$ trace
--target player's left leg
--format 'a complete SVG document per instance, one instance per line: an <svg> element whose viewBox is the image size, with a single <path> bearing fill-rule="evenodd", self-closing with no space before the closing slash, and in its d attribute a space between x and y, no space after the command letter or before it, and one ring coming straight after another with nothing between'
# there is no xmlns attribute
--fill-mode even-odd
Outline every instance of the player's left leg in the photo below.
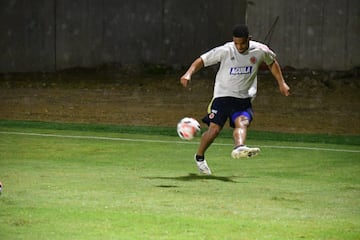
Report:
<svg viewBox="0 0 360 240"><path fill-rule="evenodd" d="M247 129L250 124L251 116L247 112L243 112L240 116L236 117L234 121L233 121L235 126L234 127L233 133L234 143L234 148L231 154L232 157L234 158L251 157L256 155L260 152L260 148L252 148L248 147L245 145L247 134Z"/></svg>
<svg viewBox="0 0 360 240"><path fill-rule="evenodd" d="M242 116L237 117L234 123L235 123L235 127L233 131L234 145L235 147L245 145L246 138L247 134L247 129L249 125L250 121L249 120L246 116L240 115Z"/></svg>

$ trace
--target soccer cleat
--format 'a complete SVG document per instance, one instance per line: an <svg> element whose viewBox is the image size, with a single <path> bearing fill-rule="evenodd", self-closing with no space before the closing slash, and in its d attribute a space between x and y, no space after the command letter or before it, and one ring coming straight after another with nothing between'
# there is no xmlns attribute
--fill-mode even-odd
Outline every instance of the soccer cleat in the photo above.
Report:
<svg viewBox="0 0 360 240"><path fill-rule="evenodd" d="M200 172L201 173L207 175L211 175L211 171L207 164L206 160L205 159L202 161L197 161L196 158L196 154L195 156L195 161Z"/></svg>
<svg viewBox="0 0 360 240"><path fill-rule="evenodd" d="M256 156L260 151L260 149L258 148L251 148L244 145L243 146L239 146L233 149L232 153L231 154L232 158L238 159L239 158L246 158Z"/></svg>

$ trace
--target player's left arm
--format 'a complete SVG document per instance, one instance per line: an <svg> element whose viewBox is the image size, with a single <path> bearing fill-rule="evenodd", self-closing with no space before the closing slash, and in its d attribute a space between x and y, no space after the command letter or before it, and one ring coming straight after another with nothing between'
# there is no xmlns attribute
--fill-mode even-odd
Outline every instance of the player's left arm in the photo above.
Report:
<svg viewBox="0 0 360 240"><path fill-rule="evenodd" d="M290 88L285 81L283 77L282 71L278 62L275 58L274 61L270 64L268 66L273 76L274 76L278 83L280 92L285 96L289 96L290 94Z"/></svg>

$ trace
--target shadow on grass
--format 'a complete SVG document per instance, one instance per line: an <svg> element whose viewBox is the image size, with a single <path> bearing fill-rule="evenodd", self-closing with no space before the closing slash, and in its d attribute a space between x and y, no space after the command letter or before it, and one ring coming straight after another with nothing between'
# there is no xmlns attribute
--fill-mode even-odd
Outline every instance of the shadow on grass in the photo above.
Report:
<svg viewBox="0 0 360 240"><path fill-rule="evenodd" d="M214 180L226 182L237 183L237 181L232 180L239 177L234 176L226 177L222 176L210 175L200 175L192 173L189 173L189 174L185 176L171 177L145 177L148 179L163 179L168 180L185 181L189 181L208 180ZM159 187L174 187L171 185L159 185Z"/></svg>

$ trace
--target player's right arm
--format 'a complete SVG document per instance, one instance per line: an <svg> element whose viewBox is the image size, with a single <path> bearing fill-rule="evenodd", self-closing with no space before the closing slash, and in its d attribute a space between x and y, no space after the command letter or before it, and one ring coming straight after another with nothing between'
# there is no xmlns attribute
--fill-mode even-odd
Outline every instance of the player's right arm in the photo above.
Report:
<svg viewBox="0 0 360 240"><path fill-rule="evenodd" d="M188 83L191 79L192 75L198 71L202 68L204 67L204 63L201 57L199 57L194 61L186 72L180 79L181 84L185 87L189 84Z"/></svg>

